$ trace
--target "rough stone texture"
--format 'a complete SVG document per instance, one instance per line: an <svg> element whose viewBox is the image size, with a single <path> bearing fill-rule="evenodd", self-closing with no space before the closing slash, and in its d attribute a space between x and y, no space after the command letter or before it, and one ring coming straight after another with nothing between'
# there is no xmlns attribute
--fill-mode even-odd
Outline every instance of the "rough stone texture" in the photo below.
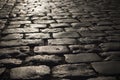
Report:
<svg viewBox="0 0 120 80"><path fill-rule="evenodd" d="M100 47L105 51L118 50L120 49L120 43L116 42L112 42L108 43L102 43L101 42Z"/></svg>
<svg viewBox="0 0 120 80"><path fill-rule="evenodd" d="M7 29L3 31L4 34L11 33L26 33L35 32L39 32L39 30L35 28L17 28L13 29Z"/></svg>
<svg viewBox="0 0 120 80"><path fill-rule="evenodd" d="M33 41L34 40L27 39L29 40L16 40L6 41L2 41L0 42L0 46L4 47L9 46L24 46L32 44L37 45L35 44L43 45L45 43L43 41L39 39L38 41L37 39Z"/></svg>
<svg viewBox="0 0 120 80"><path fill-rule="evenodd" d="M79 37L79 34L75 32L62 32L58 33L53 33L53 37L56 38L75 38Z"/></svg>
<svg viewBox="0 0 120 80"><path fill-rule="evenodd" d="M62 53L68 53L69 51L67 47L65 46L38 46L34 48L34 52L38 53L42 53L55 54L62 54L60 53L64 54Z"/></svg>
<svg viewBox="0 0 120 80"><path fill-rule="evenodd" d="M47 25L45 24L26 24L25 27L36 28L40 28L41 29L42 28L43 29L47 27Z"/></svg>
<svg viewBox="0 0 120 80"><path fill-rule="evenodd" d="M85 62L91 62L100 61L101 59L97 54L93 53L81 53L79 54L69 54L65 55L65 58L66 62L70 63L74 63Z"/></svg>
<svg viewBox="0 0 120 80"><path fill-rule="evenodd" d="M98 77L96 78L92 78L87 80L118 80L114 77Z"/></svg>
<svg viewBox="0 0 120 80"><path fill-rule="evenodd" d="M120 72L119 68L120 60L120 9L119 0L0 0L0 80L8 80L17 79L22 80L26 79L49 80L120 80ZM40 65L44 65L48 67L39 67Z"/></svg>
<svg viewBox="0 0 120 80"><path fill-rule="evenodd" d="M67 45L70 44L68 45L73 44L77 44L77 40L75 39L69 39L65 38L67 39L64 38L62 39L49 39L48 42L49 45L57 45L55 44L60 45L65 44Z"/></svg>
<svg viewBox="0 0 120 80"><path fill-rule="evenodd" d="M28 46L19 46L19 47L5 48L1 48L0 51L0 57L4 56L5 57L12 57L13 55L17 57L18 56L26 56L30 51L30 47Z"/></svg>
<svg viewBox="0 0 120 80"><path fill-rule="evenodd" d="M41 39L50 38L50 35L46 33L30 33L25 35L27 36L24 38L29 39Z"/></svg>
<svg viewBox="0 0 120 80"><path fill-rule="evenodd" d="M34 79L41 78L41 77L50 73L50 71L49 67L43 65L41 66L33 66L19 67L11 69L10 75L11 79Z"/></svg>
<svg viewBox="0 0 120 80"><path fill-rule="evenodd" d="M57 63L61 61L62 61L63 58L55 55L37 55L35 56L27 57L25 61L26 62L35 62L33 61L38 62L52 62Z"/></svg>
<svg viewBox="0 0 120 80"><path fill-rule="evenodd" d="M0 62L0 64L11 65L19 65L23 62L21 60L17 59L1 59Z"/></svg>
<svg viewBox="0 0 120 80"><path fill-rule="evenodd" d="M61 23L57 24L53 23L55 24L50 24L51 27L56 28L60 28L69 27L71 26L67 23Z"/></svg>
<svg viewBox="0 0 120 80"><path fill-rule="evenodd" d="M95 74L93 70L89 69L91 67L85 64L65 64L63 65L59 65L53 68L53 76L58 77L62 77L75 76L90 76Z"/></svg>
<svg viewBox="0 0 120 80"><path fill-rule="evenodd" d="M8 34L8 35L1 38L1 39L5 40L9 40L8 39L10 40L17 39L22 39L23 38L23 34Z"/></svg>
<svg viewBox="0 0 120 80"><path fill-rule="evenodd" d="M98 62L92 63L92 65L96 72L103 74L108 75L120 74L120 68L119 70L120 65L120 61L110 61L106 62Z"/></svg>

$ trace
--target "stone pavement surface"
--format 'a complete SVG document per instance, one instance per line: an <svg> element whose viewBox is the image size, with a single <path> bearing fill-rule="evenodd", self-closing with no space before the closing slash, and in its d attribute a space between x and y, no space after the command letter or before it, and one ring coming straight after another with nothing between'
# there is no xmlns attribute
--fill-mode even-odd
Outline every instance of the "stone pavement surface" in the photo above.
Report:
<svg viewBox="0 0 120 80"><path fill-rule="evenodd" d="M10 80L17 79L22 80L27 79L50 80L120 80L120 4L120 0L0 0L0 80Z"/></svg>

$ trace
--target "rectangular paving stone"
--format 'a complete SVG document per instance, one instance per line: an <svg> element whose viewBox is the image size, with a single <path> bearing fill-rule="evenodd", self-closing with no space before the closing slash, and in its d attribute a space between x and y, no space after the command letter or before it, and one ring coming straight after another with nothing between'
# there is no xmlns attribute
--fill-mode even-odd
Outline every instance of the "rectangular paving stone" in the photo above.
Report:
<svg viewBox="0 0 120 80"><path fill-rule="evenodd" d="M97 77L95 78L91 78L86 80L118 80L114 77Z"/></svg>
<svg viewBox="0 0 120 80"><path fill-rule="evenodd" d="M69 16L65 15L53 15L55 16L51 16L55 19L62 19L71 18Z"/></svg>
<svg viewBox="0 0 120 80"><path fill-rule="evenodd" d="M99 47L93 44L78 45L79 44L75 45L70 45L69 47L72 52L73 53L87 52L85 53L89 52L97 52L101 49Z"/></svg>
<svg viewBox="0 0 120 80"><path fill-rule="evenodd" d="M78 20L74 19L58 19L60 20L55 20L59 23L71 23L78 22Z"/></svg>
<svg viewBox="0 0 120 80"><path fill-rule="evenodd" d="M3 40L9 40L18 39L22 39L23 38L23 34L9 34L1 38Z"/></svg>
<svg viewBox="0 0 120 80"><path fill-rule="evenodd" d="M120 39L120 36L108 36L105 38L109 41L116 41L117 42L118 41L119 43Z"/></svg>
<svg viewBox="0 0 120 80"><path fill-rule="evenodd" d="M102 49L104 51L115 51L120 49L120 43L118 42L109 42L107 43L102 43L99 45Z"/></svg>
<svg viewBox="0 0 120 80"><path fill-rule="evenodd" d="M93 31L83 31L79 33L82 35L80 36L87 37L102 37L107 35L103 32Z"/></svg>
<svg viewBox="0 0 120 80"><path fill-rule="evenodd" d="M109 26L113 25L113 23L108 21L101 21L96 24L99 26Z"/></svg>
<svg viewBox="0 0 120 80"><path fill-rule="evenodd" d="M28 39L43 39L50 38L50 34L46 33L28 33L30 34L25 34L25 38Z"/></svg>
<svg viewBox="0 0 120 80"><path fill-rule="evenodd" d="M109 30L113 30L113 27L109 26L96 26L94 27L89 27L90 30L95 30L102 31Z"/></svg>
<svg viewBox="0 0 120 80"><path fill-rule="evenodd" d="M26 58L25 61L25 62L30 63L28 62L33 62L34 64L34 62L38 63L42 62L43 63L58 63L63 60L63 57L60 57L56 55L38 55L34 56L31 56Z"/></svg>
<svg viewBox="0 0 120 80"><path fill-rule="evenodd" d="M120 51L108 51L110 52L106 52L100 53L100 55L106 57L114 55L119 57L120 53Z"/></svg>
<svg viewBox="0 0 120 80"><path fill-rule="evenodd" d="M7 29L2 32L6 34L7 33L26 33L35 32L39 32L39 29L33 28L16 28L12 29Z"/></svg>
<svg viewBox="0 0 120 80"><path fill-rule="evenodd" d="M15 40L5 41L1 41L0 44L1 47L5 47L10 46L8 47L13 46L20 46L33 45L43 45L44 43L44 41L40 39L33 39L35 40L29 39L23 39L21 40Z"/></svg>
<svg viewBox="0 0 120 80"><path fill-rule="evenodd" d="M105 31L106 33L107 34L111 36L120 36L120 30L111 30L113 31L109 30L111 31Z"/></svg>
<svg viewBox="0 0 120 80"><path fill-rule="evenodd" d="M10 25L7 27L8 29L13 28L20 28L21 25L19 24L14 24L16 25L12 24L14 25Z"/></svg>
<svg viewBox="0 0 120 80"><path fill-rule="evenodd" d="M6 65L8 65L6 66L12 65L16 66L22 64L22 60L13 58L9 58L7 59L0 59L0 64L3 65L1 64Z"/></svg>
<svg viewBox="0 0 120 80"><path fill-rule="evenodd" d="M55 77L69 77L82 76L90 76L95 75L95 73L91 68L90 70L90 66L86 64L65 64L61 65L55 66L52 70L54 78Z"/></svg>
<svg viewBox="0 0 120 80"><path fill-rule="evenodd" d="M34 48L34 52L37 53L42 53L55 54L62 54L60 53L64 54L62 53L68 53L69 51L67 47L65 46L37 46Z"/></svg>
<svg viewBox="0 0 120 80"><path fill-rule="evenodd" d="M30 47L28 46L18 46L20 47L15 47L5 48L1 48L0 51L0 56L7 55L18 55L22 53L22 54L26 53L25 54L30 52Z"/></svg>
<svg viewBox="0 0 120 80"><path fill-rule="evenodd" d="M34 20L33 22L36 24L48 24L55 23L55 21L53 20Z"/></svg>
<svg viewBox="0 0 120 80"><path fill-rule="evenodd" d="M83 22L85 23L81 22L83 23L78 22L80 23L73 23L71 24L73 28L74 28L87 27L92 25L88 22L87 23Z"/></svg>
<svg viewBox="0 0 120 80"><path fill-rule="evenodd" d="M101 58L96 54L94 53L80 53L78 54L67 54L63 55L65 56L65 61L69 63L73 63L86 62L90 62L101 61L103 59Z"/></svg>
<svg viewBox="0 0 120 80"><path fill-rule="evenodd" d="M65 31L61 28L47 28L45 29L41 29L41 32L49 33L52 32L50 33L55 33Z"/></svg>
<svg viewBox="0 0 120 80"><path fill-rule="evenodd" d="M50 68L49 67L44 65L39 65L41 66L30 66L22 67L12 68L10 71L10 78L13 79L35 79L43 77L42 76L50 74Z"/></svg>
<svg viewBox="0 0 120 80"><path fill-rule="evenodd" d="M55 28L59 28L70 27L70 24L66 23L53 23L55 24L50 24L50 27Z"/></svg>
<svg viewBox="0 0 120 80"><path fill-rule="evenodd" d="M104 75L113 75L120 74L120 68L119 70L120 66L120 61L108 61L106 62L96 62L92 63L92 65L96 72L97 72Z"/></svg>
<svg viewBox="0 0 120 80"><path fill-rule="evenodd" d="M81 36L77 33L75 32L74 32L61 32L57 33L53 33L53 38L77 38Z"/></svg>
<svg viewBox="0 0 120 80"><path fill-rule="evenodd" d="M73 44L77 44L77 40L75 39L49 39L48 42L49 45L63 45L61 44L66 45L64 44L68 45Z"/></svg>
<svg viewBox="0 0 120 80"><path fill-rule="evenodd" d="M32 22L30 21L11 21L10 24L30 24Z"/></svg>
<svg viewBox="0 0 120 80"><path fill-rule="evenodd" d="M26 24L25 27L36 28L41 28L39 29L43 28L46 28L48 26L45 24Z"/></svg>
<svg viewBox="0 0 120 80"><path fill-rule="evenodd" d="M97 43L104 42L104 39L101 37L96 38L92 37L86 37L84 38L79 38L79 42L82 43L89 44L94 43L92 44Z"/></svg>

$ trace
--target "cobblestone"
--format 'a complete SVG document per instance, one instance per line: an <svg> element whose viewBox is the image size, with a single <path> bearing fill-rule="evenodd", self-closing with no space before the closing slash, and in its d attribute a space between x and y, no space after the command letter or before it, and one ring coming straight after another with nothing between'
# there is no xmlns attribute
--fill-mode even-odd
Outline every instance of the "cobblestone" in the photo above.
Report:
<svg viewBox="0 0 120 80"><path fill-rule="evenodd" d="M119 0L61 0L0 0L0 79L3 80L16 80L14 79L23 80L27 79L46 80L119 80L120 78L120 47L120 9Z"/></svg>
<svg viewBox="0 0 120 80"><path fill-rule="evenodd" d="M66 23L55 23L57 24L53 23L55 24L50 24L51 27L55 28L59 28L70 27L70 24Z"/></svg>
<svg viewBox="0 0 120 80"><path fill-rule="evenodd" d="M55 54L56 53L57 54L64 53L68 53L69 51L67 47L65 46L39 46L34 48L34 52L38 53L42 53Z"/></svg>
<svg viewBox="0 0 120 80"><path fill-rule="evenodd" d="M62 77L75 76L87 76L94 75L95 74L93 70L89 69L91 67L85 64L65 64L63 65L59 65L53 68L53 76L58 77Z"/></svg>
<svg viewBox="0 0 120 80"><path fill-rule="evenodd" d="M16 47L6 48L1 48L0 50L0 54L1 52L0 56L6 55L10 55L8 56L12 55L16 55L28 53L30 52L30 50L29 46L18 46L20 47Z"/></svg>
<svg viewBox="0 0 120 80"><path fill-rule="evenodd" d="M3 64L4 65L8 65L6 66L11 65L19 65L23 62L21 60L17 59L1 59L0 62L1 66Z"/></svg>
<svg viewBox="0 0 120 80"><path fill-rule="evenodd" d="M120 74L119 69L119 65L120 67L119 61L111 61L107 62L98 62L92 63L92 65L97 72L105 75L109 75Z"/></svg>
<svg viewBox="0 0 120 80"><path fill-rule="evenodd" d="M23 38L23 34L8 34L8 35L1 38L3 40L9 40L18 39L22 39Z"/></svg>
<svg viewBox="0 0 120 80"><path fill-rule="evenodd" d="M64 39L49 39L48 42L49 45L64 45L64 44L68 45L73 44L77 44L77 40L75 39L68 39L62 38Z"/></svg>
<svg viewBox="0 0 120 80"><path fill-rule="evenodd" d="M46 33L28 33L30 34L26 34L25 37L27 39L41 39L50 38L50 35Z"/></svg>
<svg viewBox="0 0 120 80"><path fill-rule="evenodd" d="M82 53L78 54L66 54L65 57L66 62L70 63L74 63L85 62L90 62L101 61L102 60L97 54L93 53Z"/></svg>
<svg viewBox="0 0 120 80"><path fill-rule="evenodd" d="M107 51L110 50L108 51L113 50L119 50L120 48L120 43L116 42L112 42L110 43L102 43L100 44L101 48L105 51Z"/></svg>
<svg viewBox="0 0 120 80"><path fill-rule="evenodd" d="M78 38L79 36L79 34L75 32L62 32L58 33L53 33L53 37L56 38ZM71 35L71 33L72 33L72 34Z"/></svg>
<svg viewBox="0 0 120 80"><path fill-rule="evenodd" d="M43 45L44 44L43 40L39 39L34 40L34 41L29 39L25 40L24 39L22 40L17 40L5 41L1 41L0 44L1 47L12 46L20 46L33 45L31 44L38 45Z"/></svg>
<svg viewBox="0 0 120 80"><path fill-rule="evenodd" d="M99 77L97 78L93 78L87 80L118 80L114 77Z"/></svg>
<svg viewBox="0 0 120 80"><path fill-rule="evenodd" d="M13 29L7 29L3 31L4 34L13 33L26 33L35 32L39 32L39 29L33 28L17 28Z"/></svg>
<svg viewBox="0 0 120 80"><path fill-rule="evenodd" d="M34 62L32 63L37 62L39 63L40 62L46 62L46 63L50 62L57 63L61 61L62 61L63 58L55 55L35 55L37 56L33 56L26 58L25 62Z"/></svg>
<svg viewBox="0 0 120 80"><path fill-rule="evenodd" d="M10 75L11 79L34 79L41 78L41 77L50 73L50 71L49 67L43 65L41 66L34 66L20 67L11 69Z"/></svg>

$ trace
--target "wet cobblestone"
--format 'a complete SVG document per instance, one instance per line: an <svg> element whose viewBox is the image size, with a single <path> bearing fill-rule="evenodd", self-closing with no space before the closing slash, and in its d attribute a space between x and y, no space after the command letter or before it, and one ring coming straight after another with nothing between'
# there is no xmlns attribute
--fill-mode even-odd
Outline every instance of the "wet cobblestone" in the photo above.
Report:
<svg viewBox="0 0 120 80"><path fill-rule="evenodd" d="M21 80L29 79L36 80L120 80L120 34L120 1L118 0L61 0L0 0L0 80L12 80L16 79Z"/></svg>

